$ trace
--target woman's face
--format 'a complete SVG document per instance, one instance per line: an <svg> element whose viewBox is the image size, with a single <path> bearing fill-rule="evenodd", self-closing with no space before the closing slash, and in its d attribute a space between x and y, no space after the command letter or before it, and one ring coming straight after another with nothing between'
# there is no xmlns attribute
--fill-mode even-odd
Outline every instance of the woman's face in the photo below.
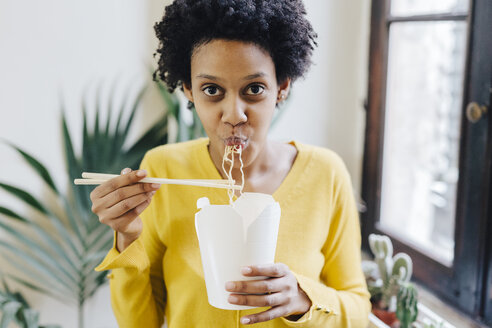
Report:
<svg viewBox="0 0 492 328"><path fill-rule="evenodd" d="M185 93L189 100L193 102L210 141L210 151L212 155L223 156L225 145L238 145L243 147L242 159L246 167L255 160L264 148L268 131L275 109L276 104L282 96L286 97L290 83L290 79L278 86L276 78L275 66L270 54L256 45L250 43L217 39L196 48L191 59L191 86L184 86Z"/></svg>

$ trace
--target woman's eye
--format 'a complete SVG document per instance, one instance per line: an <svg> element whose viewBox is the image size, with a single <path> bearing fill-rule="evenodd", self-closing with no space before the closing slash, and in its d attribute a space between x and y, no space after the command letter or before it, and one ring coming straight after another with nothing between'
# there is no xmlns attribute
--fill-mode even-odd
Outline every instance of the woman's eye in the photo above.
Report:
<svg viewBox="0 0 492 328"><path fill-rule="evenodd" d="M203 92L208 96L216 96L220 95L220 91L218 87L213 86L209 86L205 88L204 87Z"/></svg>
<svg viewBox="0 0 492 328"><path fill-rule="evenodd" d="M264 89L264 87L260 85L252 85L248 87L246 94L251 95L259 95L263 93Z"/></svg>

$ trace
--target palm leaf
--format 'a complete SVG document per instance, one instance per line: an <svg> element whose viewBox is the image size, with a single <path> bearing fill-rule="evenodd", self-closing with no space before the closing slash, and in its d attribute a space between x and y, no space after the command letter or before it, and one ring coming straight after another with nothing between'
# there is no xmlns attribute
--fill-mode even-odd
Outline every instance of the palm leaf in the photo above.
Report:
<svg viewBox="0 0 492 328"><path fill-rule="evenodd" d="M28 264L36 272L30 271L24 272L34 280L38 279L37 273L41 273L50 278L55 284L59 284L69 290L74 290L76 286L76 282L74 278L63 275L58 271L58 266L53 264L52 261L46 261L45 256L38 254L41 252L35 252L37 256L31 254L23 249L13 246L9 243L0 240L0 248L4 249L4 253L3 255L8 257L5 252L7 251L16 257L10 257L10 263L13 264L21 262Z"/></svg>
<svg viewBox="0 0 492 328"><path fill-rule="evenodd" d="M127 98L120 108L120 113L117 121L114 133L112 140L113 148L113 157L120 161L121 150L125 142L125 131L131 127L136 109L139 107L135 106L134 105L127 120L127 123L124 129L122 131L120 128L122 120L123 114L125 110L128 99ZM138 93L137 98L134 101L134 103L138 103L139 95L143 94L141 89Z"/></svg>
<svg viewBox="0 0 492 328"><path fill-rule="evenodd" d="M64 226L62 221L55 215L49 210L45 207L29 193L16 187L6 184L0 182L0 188L6 191L40 212L46 216L55 227L60 235L65 241L75 254L78 255L79 251L73 242L70 234Z"/></svg>
<svg viewBox="0 0 492 328"><path fill-rule="evenodd" d="M63 106L61 111L62 119L62 126L63 138L62 138L64 146L65 154L65 159L67 164L67 168L70 176L80 176L81 172L81 169L79 161L76 158L67 124L64 108L63 110Z"/></svg>
<svg viewBox="0 0 492 328"><path fill-rule="evenodd" d="M95 105L95 109L96 107L95 114L95 121L93 130L94 136L93 141L96 145L100 144L100 133L100 99L101 87L100 87L96 89Z"/></svg>
<svg viewBox="0 0 492 328"><path fill-rule="evenodd" d="M8 301L6 304L2 305L2 311L3 313L2 318L0 322L0 328L8 328L9 324L14 321L18 310L20 309L22 305L18 302L14 301Z"/></svg>
<svg viewBox="0 0 492 328"><path fill-rule="evenodd" d="M53 191L57 194L59 194L59 192L55 185L51 176L45 166L40 163L40 162L30 155L18 147L14 145L11 143L7 142L8 146L9 145L17 151L25 160L38 174Z"/></svg>
<svg viewBox="0 0 492 328"><path fill-rule="evenodd" d="M167 115L165 115L157 122L133 145L129 149L126 153L125 156L127 159L128 166L136 170L139 166L140 161L143 157L148 149L147 150L147 145L151 144L168 143L168 122Z"/></svg>
<svg viewBox="0 0 492 328"><path fill-rule="evenodd" d="M92 284L88 284L86 289L84 292L84 298L88 298L92 297L99 287L107 281L107 272L97 272L94 271L88 276L88 280L92 282Z"/></svg>
<svg viewBox="0 0 492 328"><path fill-rule="evenodd" d="M167 110L174 118L178 120L179 118L179 113L180 105L179 100L175 95L170 93L167 88L162 82L163 81L158 80L155 84L157 87L160 94L166 105ZM150 72L153 72L152 68Z"/></svg>
<svg viewBox="0 0 492 328"><path fill-rule="evenodd" d="M39 313L31 308L20 292L12 292L9 288L4 278L2 278L3 291L0 288L0 311L4 313L2 320L5 320L0 325L4 325L6 321L8 327L8 321L15 323L21 327L30 328L48 327L55 328L59 328L61 327L52 325L48 326L38 326ZM6 312L14 313L12 317L9 313L5 316L5 307L7 307Z"/></svg>
<svg viewBox="0 0 492 328"><path fill-rule="evenodd" d="M126 139L130 130L131 126L132 126L134 117L142 99L147 88L147 86L143 86L145 87L142 87L134 101L133 106L132 104L132 109L125 128L123 132L121 140L124 142Z"/></svg>
<svg viewBox="0 0 492 328"><path fill-rule="evenodd" d="M71 230L77 235L77 240L82 248L87 248L86 241L86 237L87 230L85 224L79 224L76 222L84 222L84 220L81 220L80 217L76 218L75 216L77 213L75 210L75 205L68 201L67 197L63 196L61 198L66 215L67 215Z"/></svg>
<svg viewBox="0 0 492 328"><path fill-rule="evenodd" d="M83 116L83 135L82 156L82 161L83 167L90 171L94 171L94 166L93 149L92 142L88 126L87 116L87 112L85 103L84 101L82 110Z"/></svg>
<svg viewBox="0 0 492 328"><path fill-rule="evenodd" d="M192 138L195 138L202 137L206 136L206 133L202 124L200 120L196 111L197 110L193 110L193 133Z"/></svg>
<svg viewBox="0 0 492 328"><path fill-rule="evenodd" d="M97 223L90 227L90 233L87 237L87 241L88 240L86 249L91 252L97 244L106 239L111 240L112 240L112 236L111 231L112 231L108 226L104 225L102 225L98 220Z"/></svg>
<svg viewBox="0 0 492 328"><path fill-rule="evenodd" d="M37 200L30 194L27 192L18 188L8 184L0 183L0 188L5 190L8 193L12 195L25 203L35 209L44 214L48 214L49 213L45 207Z"/></svg>
<svg viewBox="0 0 492 328"><path fill-rule="evenodd" d="M80 163L76 157L67 124L63 107L62 108L62 122L63 142L65 153L65 158L67 170L69 174L70 179L73 177L78 177L81 175L82 171ZM90 206L89 202L86 198L81 188L77 188L71 184L71 191L75 198L74 205L77 213L81 213ZM69 209L65 206L65 209L68 213ZM80 219L85 219L85 216L81 216Z"/></svg>
<svg viewBox="0 0 492 328"><path fill-rule="evenodd" d="M31 227L35 231L37 235L43 239L46 244L50 247L49 251L57 253L74 271L75 273L77 269L72 260L68 255L63 249L63 247L53 236L37 223L27 219L16 213L4 207L0 206L0 213L5 215L5 217L14 220L18 221ZM0 228L3 228L5 225L0 220Z"/></svg>
<svg viewBox="0 0 492 328"><path fill-rule="evenodd" d="M46 281L41 279L41 281L32 282L17 276L9 274L5 275L11 280L16 282L28 288L40 293L47 295L64 303L70 302L71 300L65 296L71 294L65 290L60 290L59 286L57 285L53 287ZM41 282L45 285L49 286L51 288L47 288L42 286ZM53 292L58 290L59 294Z"/></svg>
<svg viewBox="0 0 492 328"><path fill-rule="evenodd" d="M31 309L25 308L23 309L22 309L18 315L18 318L20 322L24 322L26 326L26 328L37 328L39 327L38 323L39 319L39 314L38 312Z"/></svg>
<svg viewBox="0 0 492 328"><path fill-rule="evenodd" d="M206 136L206 134L202 124L194 108L192 108L193 119L191 124L189 126L181 117L182 113L180 103L178 97L175 95L170 93L167 88L159 79L156 83L159 93L164 102L165 102L168 114L174 118L178 124L178 133L176 137L176 141L184 141Z"/></svg>
<svg viewBox="0 0 492 328"><path fill-rule="evenodd" d="M68 299L78 305L80 314L85 301L93 295L101 285L107 281L105 272L95 272L94 268L104 257L113 244L113 232L109 227L101 225L97 217L91 210L90 194L92 187L70 185L68 195L60 193L46 167L33 156L17 147L13 146L21 155L28 165L55 193L58 205L63 209L64 213L58 215L48 206L28 192L18 187L0 182L0 188L11 194L24 204L38 211L41 215L31 218L0 205L0 229L7 232L13 242L0 241L0 254L17 270L24 273L25 279L15 274L8 274L9 278L27 287L58 299ZM94 124L89 124L87 103L82 100L82 147L79 155L75 151L63 104L61 108L61 125L66 165L69 181L79 177L83 171L89 171L115 173L128 166L136 169L148 150L168 141L168 124L169 112L165 114L146 131L134 143L129 143L128 137L146 89L142 87L134 97L125 99L120 106L118 115L112 115L114 86L108 104L109 108L104 122L99 91L96 96ZM16 230L15 221L34 232L38 238L30 239ZM175 95L168 94L165 102L174 106L170 112L179 112L179 102ZM34 324L37 320L36 314L28 311L23 318L24 324ZM125 92L126 98L131 92Z"/></svg>

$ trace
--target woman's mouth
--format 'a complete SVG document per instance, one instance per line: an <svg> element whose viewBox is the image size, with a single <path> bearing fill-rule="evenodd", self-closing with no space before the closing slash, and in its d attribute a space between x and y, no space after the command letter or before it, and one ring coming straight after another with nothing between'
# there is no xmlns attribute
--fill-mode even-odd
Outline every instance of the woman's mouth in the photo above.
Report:
<svg viewBox="0 0 492 328"><path fill-rule="evenodd" d="M248 139L246 139L239 137L232 136L232 137L225 138L224 141L225 145L230 146L238 146L242 148L242 149L246 148L248 143Z"/></svg>

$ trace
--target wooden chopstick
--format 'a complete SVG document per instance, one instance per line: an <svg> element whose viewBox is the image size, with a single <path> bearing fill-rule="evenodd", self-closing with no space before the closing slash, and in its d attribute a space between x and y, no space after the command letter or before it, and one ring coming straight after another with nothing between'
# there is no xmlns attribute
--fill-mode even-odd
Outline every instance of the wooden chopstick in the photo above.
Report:
<svg viewBox="0 0 492 328"><path fill-rule="evenodd" d="M89 179L101 179L105 180L120 176L121 175L115 174L97 173L87 172L83 172L82 174L82 178ZM177 180L190 181L205 182L210 183L214 183L225 184L229 185L229 181L225 179L216 180L212 179L179 179ZM235 180L231 180L234 182L235 184ZM175 179L171 179L169 180L173 180Z"/></svg>
<svg viewBox="0 0 492 328"><path fill-rule="evenodd" d="M148 177L139 181L139 183L150 183L165 184L186 185L207 187L216 188L231 189L240 190L242 186L236 185L229 185L228 180L212 180L204 179L200 180L194 179L172 179L156 178ZM101 184L119 175L112 174L94 173L85 172L81 174L85 179L75 179L74 182L77 185L94 185Z"/></svg>

